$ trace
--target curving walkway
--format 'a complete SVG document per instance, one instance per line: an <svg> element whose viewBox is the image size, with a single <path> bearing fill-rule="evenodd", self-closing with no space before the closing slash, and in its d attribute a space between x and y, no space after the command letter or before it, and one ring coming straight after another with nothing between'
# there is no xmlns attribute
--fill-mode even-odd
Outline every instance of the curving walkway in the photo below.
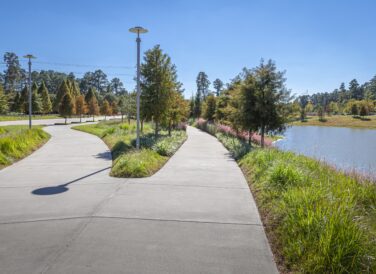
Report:
<svg viewBox="0 0 376 274"><path fill-rule="evenodd" d="M0 264L2 273L278 273L276 269L254 201L241 171L223 146L213 137L194 128L188 128L189 139L159 172L150 178L136 179L116 179L108 176L111 160L109 151L99 138L88 134L72 130L67 126L50 126L45 129L53 136L49 142L30 156L0 172Z"/></svg>

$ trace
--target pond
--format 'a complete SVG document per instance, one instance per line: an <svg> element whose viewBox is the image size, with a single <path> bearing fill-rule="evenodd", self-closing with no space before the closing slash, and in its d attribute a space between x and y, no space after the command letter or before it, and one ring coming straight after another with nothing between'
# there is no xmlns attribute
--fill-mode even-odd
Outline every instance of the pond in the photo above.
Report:
<svg viewBox="0 0 376 274"><path fill-rule="evenodd" d="M376 178L376 130L368 129L338 128L334 127L310 126L293 126L287 128L284 134L284 139L275 142L275 146L283 150L287 150L291 151L325 161L338 168L348 171L355 171Z"/></svg>

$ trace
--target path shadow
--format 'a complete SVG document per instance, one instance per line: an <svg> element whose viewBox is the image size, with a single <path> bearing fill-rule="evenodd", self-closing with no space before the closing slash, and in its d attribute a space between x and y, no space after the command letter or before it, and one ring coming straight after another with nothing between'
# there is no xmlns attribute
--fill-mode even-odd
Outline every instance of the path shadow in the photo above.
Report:
<svg viewBox="0 0 376 274"><path fill-rule="evenodd" d="M71 184L79 181L99 173L109 169L112 167L106 167L106 168L99 170L89 174L76 179L66 183L57 186L45 187L33 190L31 193L35 195L53 195L62 193L68 191L69 189L67 186Z"/></svg>
<svg viewBox="0 0 376 274"><path fill-rule="evenodd" d="M112 158L111 152L109 151L105 151L107 152L102 152L97 154L96 156L95 154L95 158L105 159L107 160L111 160Z"/></svg>

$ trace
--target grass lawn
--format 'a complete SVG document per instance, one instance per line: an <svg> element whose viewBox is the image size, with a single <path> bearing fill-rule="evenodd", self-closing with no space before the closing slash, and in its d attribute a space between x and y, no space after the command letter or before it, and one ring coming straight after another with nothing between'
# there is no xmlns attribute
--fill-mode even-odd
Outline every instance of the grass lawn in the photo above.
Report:
<svg viewBox="0 0 376 274"><path fill-rule="evenodd" d="M318 161L289 152L283 152L276 149L254 149L238 162L247 177L251 189L256 199L268 237L281 272L289 273L376 273L376 184L361 179L348 176Z"/></svg>
<svg viewBox="0 0 376 274"><path fill-rule="evenodd" d="M17 161L27 156L44 144L50 138L49 134L42 130L42 127L33 127L30 131L27 126L2 126L0 129L0 169L12 164Z"/></svg>
<svg viewBox="0 0 376 274"><path fill-rule="evenodd" d="M117 177L145 177L150 176L159 170L166 162L177 150L187 138L185 131L176 130L172 132L172 137L168 136L167 132L163 131L160 132L160 137L154 138L153 130L150 124L144 122L144 131L140 139L141 148L140 152L135 149L136 131L136 124L133 120L129 125L127 122L122 123L118 121L103 121L97 124L84 125L73 127L75 129L96 135L104 141L111 150L113 159L113 163L111 175Z"/></svg>
<svg viewBox="0 0 376 274"><path fill-rule="evenodd" d="M316 116L308 116L306 122L296 121L291 123L292 125L303 126L305 125L310 126L323 126L342 127L359 128L372 129L376 129L376 115L368 116L364 119L354 118L350 115L335 115L331 116L325 116L325 121L319 121L319 118Z"/></svg>
<svg viewBox="0 0 376 274"><path fill-rule="evenodd" d="M27 115L0 115L0 121L9 121L24 120L28 120L29 118L29 116ZM57 115L33 115L32 118L33 120L48 119L63 118Z"/></svg>

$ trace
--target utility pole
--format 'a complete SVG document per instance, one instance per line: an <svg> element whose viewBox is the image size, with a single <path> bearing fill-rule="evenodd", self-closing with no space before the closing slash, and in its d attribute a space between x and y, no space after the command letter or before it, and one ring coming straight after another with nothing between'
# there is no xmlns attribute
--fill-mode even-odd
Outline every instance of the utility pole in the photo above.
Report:
<svg viewBox="0 0 376 274"><path fill-rule="evenodd" d="M28 76L28 90L29 108L29 129L31 129L32 125L32 98L31 81L31 68L32 62L31 64L31 59L35 59L36 57L35 58L32 54L28 54L23 57L28 59L29 78Z"/></svg>
<svg viewBox="0 0 376 274"><path fill-rule="evenodd" d="M138 34L137 35L137 40L136 38L137 46L137 90L136 103L136 107L137 115L136 113L137 123L137 130L136 128L137 133L136 144L136 148L139 149L140 147L140 92L141 94L140 87L140 42L141 44L140 34L149 32L148 31L148 30L143 28L139 26L129 29L130 32Z"/></svg>

